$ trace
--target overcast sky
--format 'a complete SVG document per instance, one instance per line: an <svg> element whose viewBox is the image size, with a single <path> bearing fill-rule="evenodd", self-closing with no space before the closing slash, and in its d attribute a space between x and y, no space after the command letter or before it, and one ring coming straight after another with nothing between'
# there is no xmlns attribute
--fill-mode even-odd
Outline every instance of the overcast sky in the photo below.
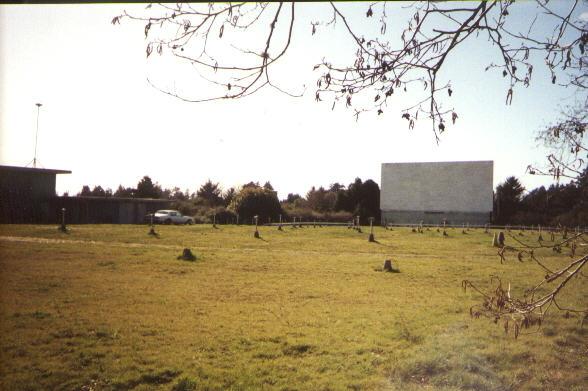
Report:
<svg viewBox="0 0 588 391"><path fill-rule="evenodd" d="M542 163L547 153L534 141L536 131L556 119L561 106L573 103L575 91L552 86L544 69L535 69L531 88L516 90L512 105L504 106L507 83L498 72L483 72L490 61L499 61L485 40L473 40L448 57L443 77L450 82L455 93L450 103L459 114L458 122L442 135L440 144L436 145L429 122L420 121L410 131L399 110L389 110L381 116L369 112L355 122L352 111L339 108L331 111L331 102L314 102L314 91L317 75L311 68L324 57L337 59L352 55L355 51L340 29L323 28L313 39L309 22L321 16L326 4L300 4L291 48L283 66L276 74L282 85L293 91L306 91L302 98L293 98L270 89L245 100L208 103L187 103L161 93L147 83L147 77L163 86L187 85L187 79L196 77L168 57L146 59L144 25L123 20L120 25L112 25L110 20L124 9L139 12L145 5L0 5L0 164L24 166L33 160L38 101L43 104L40 112L37 159L41 167L72 170L72 175L58 175L57 192L75 194L85 185L115 188L120 184L134 187L143 175L148 175L164 187L195 190L209 178L226 188L252 181L270 181L282 199L289 193L305 193L312 186L327 186L334 182L348 184L358 177L380 181L381 162L494 160L494 187L510 175L518 176L527 188L550 183L550 179L525 175L526 165ZM369 30L365 16L366 3L341 5L357 28ZM389 13L391 22L403 27L407 20L401 10ZM532 1L515 4L521 16L535 11Z"/></svg>

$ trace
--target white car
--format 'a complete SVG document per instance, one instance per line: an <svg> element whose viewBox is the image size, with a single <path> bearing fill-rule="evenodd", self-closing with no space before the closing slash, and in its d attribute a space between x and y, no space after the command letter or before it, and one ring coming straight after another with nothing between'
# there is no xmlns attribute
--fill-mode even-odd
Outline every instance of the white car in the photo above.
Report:
<svg viewBox="0 0 588 391"><path fill-rule="evenodd" d="M186 224L190 225L194 223L193 218L188 216L184 216L179 212L175 210L157 210L153 215L153 223L172 224ZM152 215L148 215L148 221Z"/></svg>

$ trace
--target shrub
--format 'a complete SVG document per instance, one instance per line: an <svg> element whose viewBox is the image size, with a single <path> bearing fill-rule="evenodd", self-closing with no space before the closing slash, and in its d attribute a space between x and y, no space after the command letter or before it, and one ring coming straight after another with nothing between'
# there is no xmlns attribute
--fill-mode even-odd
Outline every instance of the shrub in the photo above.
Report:
<svg viewBox="0 0 588 391"><path fill-rule="evenodd" d="M218 207L211 210L211 216L215 214L216 214L216 223L219 224L229 224L233 223L236 219L236 214L229 210L224 207Z"/></svg>
<svg viewBox="0 0 588 391"><path fill-rule="evenodd" d="M196 390L197 386L197 385L196 381L188 377L185 377L181 379L172 387L172 391L189 391Z"/></svg>
<svg viewBox="0 0 588 391"><path fill-rule="evenodd" d="M285 202L282 203L283 213L283 219L290 221L293 217L300 218L304 221L311 221L336 222L346 223L352 220L353 214L345 211L329 212L321 212L315 211L307 207L298 207L294 204Z"/></svg>
<svg viewBox="0 0 588 391"><path fill-rule="evenodd" d="M197 199L190 201L177 201L172 204L172 209L176 209L184 215L193 217L195 224L211 224L213 221L213 217L216 213L216 224L224 224L231 223L236 220L236 216L233 212L222 206L216 207L211 207L206 203Z"/></svg>
<svg viewBox="0 0 588 391"><path fill-rule="evenodd" d="M248 186L243 188L234 198L230 205L229 209L234 213L238 214L241 222L250 222L254 216L258 214L260 222L267 221L270 217L273 221L277 220L282 211L276 192L268 189Z"/></svg>
<svg viewBox="0 0 588 391"><path fill-rule="evenodd" d="M178 200L174 202L173 202L171 206L172 209L176 209L177 210L184 215L194 217L197 213L198 208L192 201L182 200ZM196 223L196 218L195 221Z"/></svg>

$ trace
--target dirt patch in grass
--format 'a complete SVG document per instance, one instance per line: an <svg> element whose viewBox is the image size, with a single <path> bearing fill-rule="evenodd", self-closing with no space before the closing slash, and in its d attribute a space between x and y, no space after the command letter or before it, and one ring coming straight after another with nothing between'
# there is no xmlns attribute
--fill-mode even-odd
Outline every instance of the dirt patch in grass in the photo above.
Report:
<svg viewBox="0 0 588 391"><path fill-rule="evenodd" d="M282 349L282 353L287 356L298 356L303 355L307 353L309 353L313 350L313 346L312 346L308 344L295 344L293 345L285 344Z"/></svg>
<svg viewBox="0 0 588 391"><path fill-rule="evenodd" d="M497 369L483 355L476 353L475 342L453 330L428 339L421 345L409 359L403 362L395 369L395 373L397 382L440 388L474 390L478 391L505 390L510 388L499 374Z"/></svg>
<svg viewBox="0 0 588 391"><path fill-rule="evenodd" d="M198 385L197 381L193 379L188 377L185 377L181 379L173 386L171 390L174 391L193 391L197 389Z"/></svg>
<svg viewBox="0 0 588 391"><path fill-rule="evenodd" d="M182 371L172 370L167 369L162 371L156 372L152 372L144 374L137 378L127 380L123 382L117 382L113 384L113 390L127 390L135 388L141 384L152 385L160 385L169 383L173 381Z"/></svg>

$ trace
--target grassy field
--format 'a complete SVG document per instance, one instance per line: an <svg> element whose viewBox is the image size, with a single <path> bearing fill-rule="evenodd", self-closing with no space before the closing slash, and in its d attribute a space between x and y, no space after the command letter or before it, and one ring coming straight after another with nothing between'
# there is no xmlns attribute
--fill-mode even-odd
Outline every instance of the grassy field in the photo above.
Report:
<svg viewBox="0 0 588 391"><path fill-rule="evenodd" d="M368 243L366 226L361 233L342 227L320 228L260 227L261 239L254 239L252 226L157 226L158 237L149 236L147 226L101 225L71 226L69 234L60 233L55 226L0 226L0 390L148 390L225 390L256 389L301 390L395 390L442 389L503 390L584 390L588 388L588 325L581 329L579 318L554 312L539 329L528 330L516 339L488 319L470 319L469 308L481 300L477 293L461 291L461 281L468 278L484 289L493 289L488 277L495 274L511 284L514 294L541 280L543 273L533 264L512 259L501 265L490 236L481 230L449 230L447 239L433 229L420 234L406 229L375 229L376 243ZM588 286L579 278L564 299L585 307L588 300ZM561 255L545 250L545 262L552 267L570 260L565 248ZM401 273L384 273L379 271L385 259L392 259ZM194 263L176 259L189 246L198 258ZM522 239L535 241L537 235L526 231Z"/></svg>

